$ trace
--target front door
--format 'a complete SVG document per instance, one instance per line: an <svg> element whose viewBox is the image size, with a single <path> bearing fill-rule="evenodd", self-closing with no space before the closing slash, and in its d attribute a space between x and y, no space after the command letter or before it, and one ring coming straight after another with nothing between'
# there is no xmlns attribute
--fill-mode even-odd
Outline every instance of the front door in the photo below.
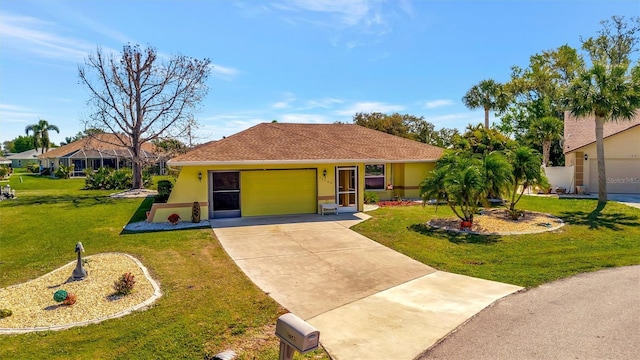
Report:
<svg viewBox="0 0 640 360"><path fill-rule="evenodd" d="M337 180L336 181L337 186L336 191L336 201L339 207L339 212L357 212L357 201L358 197L357 190L357 167L338 167L336 173Z"/></svg>
<svg viewBox="0 0 640 360"><path fill-rule="evenodd" d="M209 173L211 193L210 198L210 218L220 218L241 217L240 202L240 173L236 171L214 171Z"/></svg>

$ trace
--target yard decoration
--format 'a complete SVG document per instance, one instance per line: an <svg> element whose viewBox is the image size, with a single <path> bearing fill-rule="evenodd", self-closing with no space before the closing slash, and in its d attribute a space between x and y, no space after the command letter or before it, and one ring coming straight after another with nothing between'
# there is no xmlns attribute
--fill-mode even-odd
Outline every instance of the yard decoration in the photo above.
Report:
<svg viewBox="0 0 640 360"><path fill-rule="evenodd" d="M77 299L76 295L72 293L68 293L66 298L63 300L63 304L66 305L71 305L75 304Z"/></svg>
<svg viewBox="0 0 640 360"><path fill-rule="evenodd" d="M168 220L172 225L176 225L180 220L180 216L179 215L174 213L175 214L171 214L168 218Z"/></svg>
<svg viewBox="0 0 640 360"><path fill-rule="evenodd" d="M75 251L78 255L77 256L77 262L76 267L73 272L72 276L74 280L81 280L87 277L87 272L83 267L82 259L81 257L81 253L84 252L84 248L81 242L78 242L75 247Z"/></svg>
<svg viewBox="0 0 640 360"><path fill-rule="evenodd" d="M195 223L199 223L200 221L200 219L201 211L199 202L195 201L192 206L192 222Z"/></svg>
<svg viewBox="0 0 640 360"><path fill-rule="evenodd" d="M469 230L469 232L472 228L473 223L470 221L461 221L460 228L460 230L465 231L465 230Z"/></svg>
<svg viewBox="0 0 640 360"><path fill-rule="evenodd" d="M62 302L67 298L68 294L66 290L62 290L62 289L56 291L53 296L54 301L58 302Z"/></svg>

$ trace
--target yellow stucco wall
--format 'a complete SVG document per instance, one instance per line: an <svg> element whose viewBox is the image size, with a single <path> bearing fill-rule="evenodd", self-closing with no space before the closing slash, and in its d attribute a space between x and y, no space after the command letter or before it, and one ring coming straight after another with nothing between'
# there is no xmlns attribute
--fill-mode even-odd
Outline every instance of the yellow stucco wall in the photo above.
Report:
<svg viewBox="0 0 640 360"><path fill-rule="evenodd" d="M306 169L314 170L317 183L313 184L315 193L316 203L314 208L316 212L319 203L335 203L336 186L335 181L336 166L345 167L358 166L358 181L360 190L364 188L364 164L358 163L328 163L326 164L286 164L276 165L272 164L258 165L199 166L186 166L182 167L171 194L165 206L154 209L154 215L151 221L156 222L165 222L170 214L177 213L185 221L191 218L191 204L195 201L208 204L210 183L209 176L209 171L241 171L241 182L244 177L242 170L263 170ZM358 211L363 211L364 191L358 191ZM208 219L209 211L208 205L201 208L201 219ZM248 216L263 215L263 211L249 209ZM243 187L247 184L241 184L241 202L244 190L252 191L252 189ZM281 213L282 209L274 208L272 214ZM198 180L198 173L202 173L202 180ZM326 176L323 174L326 169Z"/></svg>
<svg viewBox="0 0 640 360"><path fill-rule="evenodd" d="M272 196L284 197L295 196L296 191L288 191L286 177L306 173L306 188L298 190L308 193L308 198L293 207L296 213L317 212L318 204L336 202L336 167L358 167L358 190L357 210L362 212L364 201L364 163L326 163L328 164L258 165L200 166L184 166L181 170L167 204L154 206L152 222L165 222L170 214L177 213L185 222L191 218L191 205L195 200L201 203L201 219L209 219L209 189L211 185L209 175L211 171L241 171L241 210L243 216L252 216L282 214L290 214L292 210L282 208L284 202L270 201ZM394 184L394 190L377 191L381 200L390 199L397 195L406 198L419 198L419 185L433 167L435 163L387 163L385 167L385 184ZM254 198L263 196L263 200L248 201L249 197ZM307 205L313 197L314 209ZM303 169L310 170L303 172L290 171ZM281 170L263 172L258 170ZM269 206L269 203L280 204L275 206ZM198 179L198 174L202 174L202 179ZM314 176L316 183L311 180Z"/></svg>
<svg viewBox="0 0 640 360"><path fill-rule="evenodd" d="M605 149L605 159L612 160L607 166L607 170L611 166L617 165L622 166L638 167L638 170L631 173L636 173L638 178L640 175L640 127L635 127L604 139ZM597 193L597 183L591 184L590 174L597 171L597 157L596 144L593 143L565 154L565 166L572 166L575 162L575 152L581 152L587 156L588 160L584 161L583 180L584 185L590 192ZM628 191L638 191L633 188ZM606 176L610 176L609 169ZM611 188L607 190L611 193Z"/></svg>
<svg viewBox="0 0 640 360"><path fill-rule="evenodd" d="M408 163L404 165L404 198L420 198L420 193L419 186L421 182L425 179L429 171L433 170L435 166L435 163Z"/></svg>

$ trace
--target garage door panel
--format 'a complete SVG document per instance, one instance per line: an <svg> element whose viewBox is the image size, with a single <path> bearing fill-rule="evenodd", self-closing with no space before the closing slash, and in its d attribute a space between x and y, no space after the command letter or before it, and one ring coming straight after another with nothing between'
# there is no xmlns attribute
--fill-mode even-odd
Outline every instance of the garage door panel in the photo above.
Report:
<svg viewBox="0 0 640 360"><path fill-rule="evenodd" d="M317 213L317 197L316 170L305 170L282 170L248 171L241 172L242 216L255 216Z"/></svg>
<svg viewBox="0 0 640 360"><path fill-rule="evenodd" d="M605 161L607 181L607 193L625 193L640 194L640 159L636 160L629 159L627 160L620 160L610 159ZM597 159L590 159L589 168L590 192L597 193L598 185L598 178Z"/></svg>

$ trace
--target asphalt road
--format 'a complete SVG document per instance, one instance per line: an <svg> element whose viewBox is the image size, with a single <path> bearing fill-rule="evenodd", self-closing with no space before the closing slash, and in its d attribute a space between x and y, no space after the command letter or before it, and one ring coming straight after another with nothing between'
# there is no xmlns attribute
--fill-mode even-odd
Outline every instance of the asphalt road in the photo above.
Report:
<svg viewBox="0 0 640 360"><path fill-rule="evenodd" d="M424 352L418 359L623 359L640 359L640 266L630 266L582 274L547 284L503 298L477 315L438 344Z"/></svg>

